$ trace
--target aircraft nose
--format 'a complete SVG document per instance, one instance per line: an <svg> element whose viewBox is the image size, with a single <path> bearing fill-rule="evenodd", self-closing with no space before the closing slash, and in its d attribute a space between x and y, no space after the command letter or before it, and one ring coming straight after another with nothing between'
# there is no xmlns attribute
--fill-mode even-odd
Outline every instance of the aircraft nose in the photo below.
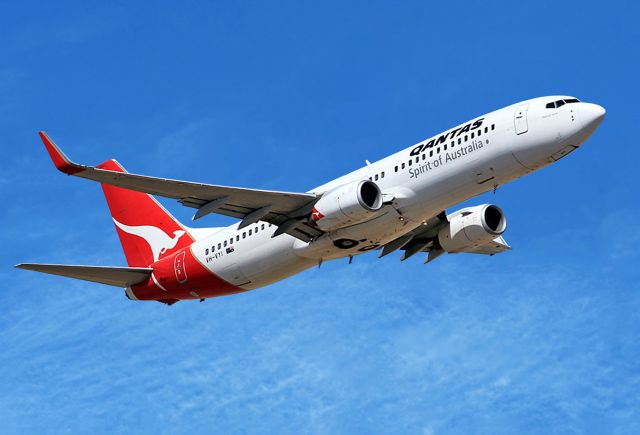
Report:
<svg viewBox="0 0 640 435"><path fill-rule="evenodd" d="M579 110L580 119L582 123L584 128L591 130L596 128L602 121L606 113L606 111L603 107L596 104L588 103L581 103Z"/></svg>

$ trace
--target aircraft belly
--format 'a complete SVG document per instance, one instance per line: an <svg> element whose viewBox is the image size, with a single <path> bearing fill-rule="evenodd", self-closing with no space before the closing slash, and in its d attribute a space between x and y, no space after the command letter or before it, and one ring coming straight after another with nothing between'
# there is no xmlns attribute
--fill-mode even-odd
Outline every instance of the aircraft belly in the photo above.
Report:
<svg viewBox="0 0 640 435"><path fill-rule="evenodd" d="M285 279L310 268L317 265L317 260L302 258L295 255L291 255L282 258L278 261L274 262L269 268L254 272L250 275L251 281L249 284L241 286L244 290L250 290L266 286Z"/></svg>
<svg viewBox="0 0 640 435"><path fill-rule="evenodd" d="M398 234L403 234L411 230L421 223L398 219L400 215L391 207L387 205L388 211L369 221L333 231L322 236L311 243L307 244L301 242L294 245L294 249L299 256L317 260L321 259L326 260L340 258L350 255L358 255L377 248L383 244L398 237ZM349 241L348 249L340 244L345 241Z"/></svg>
<svg viewBox="0 0 640 435"><path fill-rule="evenodd" d="M305 243L297 239L286 234L273 238L269 238L261 243L252 247L251 251L241 257L241 259L237 262L251 282L240 287L247 289L252 289L264 286L283 279L309 268L316 264L316 261L311 260L299 257L294 251L293 247L296 242Z"/></svg>

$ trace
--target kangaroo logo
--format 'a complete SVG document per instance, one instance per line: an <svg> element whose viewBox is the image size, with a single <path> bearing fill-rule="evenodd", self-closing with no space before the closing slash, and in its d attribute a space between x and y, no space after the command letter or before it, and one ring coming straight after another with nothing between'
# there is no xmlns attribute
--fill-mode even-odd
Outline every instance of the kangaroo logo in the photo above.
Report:
<svg viewBox="0 0 640 435"><path fill-rule="evenodd" d="M120 223L114 218L112 219L118 228L127 233L143 238L151 248L154 262L158 260L160 255L174 248L177 244L179 240L186 232L182 230L177 230L173 232L174 236L173 238L168 235L162 230L156 227L148 225L138 226L130 226Z"/></svg>

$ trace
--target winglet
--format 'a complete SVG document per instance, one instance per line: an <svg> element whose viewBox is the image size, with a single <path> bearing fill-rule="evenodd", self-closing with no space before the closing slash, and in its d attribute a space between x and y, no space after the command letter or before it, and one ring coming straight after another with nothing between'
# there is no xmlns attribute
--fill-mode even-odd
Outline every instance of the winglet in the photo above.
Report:
<svg viewBox="0 0 640 435"><path fill-rule="evenodd" d="M57 169L69 175L72 175L82 171L86 168L71 161L57 146L48 136L44 131L40 131L39 135L45 146L45 147Z"/></svg>

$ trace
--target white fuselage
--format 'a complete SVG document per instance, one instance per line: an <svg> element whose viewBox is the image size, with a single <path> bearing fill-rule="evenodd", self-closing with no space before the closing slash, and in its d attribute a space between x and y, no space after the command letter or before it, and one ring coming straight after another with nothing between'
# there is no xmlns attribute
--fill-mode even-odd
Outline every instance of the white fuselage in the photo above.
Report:
<svg viewBox="0 0 640 435"><path fill-rule="evenodd" d="M277 227L262 221L239 230L237 223L196 241L191 248L194 255L208 268L223 279L246 290L258 288L283 279L315 265L320 261L357 255L379 247L409 232L446 209L552 163L577 148L593 132L603 113L601 107L587 103L576 102L548 109L546 104L562 99L572 101L573 97L551 96L524 101L481 116L311 190L314 194L321 194L352 181L370 179L377 184L384 195L385 205L369 219L363 222L326 233L309 243L285 234L271 238ZM334 242L340 239L356 240L359 244L347 249L337 247Z"/></svg>

